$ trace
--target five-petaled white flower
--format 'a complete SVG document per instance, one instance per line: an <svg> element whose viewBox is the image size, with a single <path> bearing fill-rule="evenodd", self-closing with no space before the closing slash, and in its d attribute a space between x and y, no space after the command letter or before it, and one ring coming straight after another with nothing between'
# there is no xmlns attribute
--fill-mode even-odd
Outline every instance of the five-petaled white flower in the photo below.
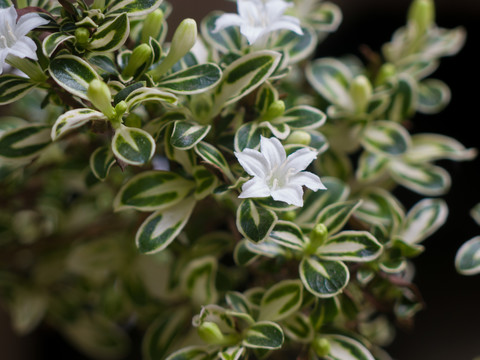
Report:
<svg viewBox="0 0 480 360"><path fill-rule="evenodd" d="M7 55L11 54L20 58L25 58L25 57L37 60L36 49L36 45L33 40L26 36L30 31L41 25L48 23L48 21L35 13L29 13L21 16L17 23L17 13L13 5L12 7L0 9L0 75L3 71L3 69Z"/></svg>
<svg viewBox="0 0 480 360"><path fill-rule="evenodd" d="M292 6L292 4L282 0L237 0L238 15L229 13L221 15L216 21L214 32L230 26L240 26L240 33L247 38L249 44L253 44L268 33L282 29L290 30L298 34L303 34L299 19L292 16L283 15L288 7Z"/></svg>
<svg viewBox="0 0 480 360"><path fill-rule="evenodd" d="M239 153L235 152L237 159L246 172L254 177L242 185L242 191L238 198L258 198L271 196L275 200L285 202L292 205L299 206L303 206L303 185L314 191L321 189L326 189L318 176L310 172L304 171L311 162L317 157L317 153L308 148L302 148L287 156L284 148L278 139L274 138L267 139L261 136L260 152L255 150L248 148Z"/></svg>

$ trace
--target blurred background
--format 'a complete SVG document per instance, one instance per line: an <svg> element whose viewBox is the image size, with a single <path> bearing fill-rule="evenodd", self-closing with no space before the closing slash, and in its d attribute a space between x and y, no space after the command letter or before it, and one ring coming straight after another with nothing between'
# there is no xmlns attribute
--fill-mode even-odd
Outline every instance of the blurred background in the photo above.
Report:
<svg viewBox="0 0 480 360"><path fill-rule="evenodd" d="M456 163L446 161L439 163L452 175L452 187L450 193L443 197L450 207L450 215L446 224L439 232L425 241L426 251L414 260L418 272L414 280L424 297L426 308L417 315L415 323L408 329L398 329L396 339L386 350L397 360L471 360L480 354L480 276L467 277L458 275L453 267L456 250L467 240L480 234L480 229L469 216L469 210L480 201L480 158L470 162ZM479 99L480 85L478 48L480 43L480 2L476 0L436 0L437 13L436 22L440 27L451 28L461 25L467 29L467 43L458 56L442 59L440 67L433 76L442 79L451 87L453 101L441 114L417 116L413 119L413 132L432 132L448 135L458 140L466 146L480 148L478 125L480 121ZM343 21L338 31L330 35L318 48L316 57L337 56L352 53L362 57L359 48L365 44L377 52L396 29L404 24L410 0L331 0L343 10ZM27 336L20 338L11 332L8 316L0 309L0 359L11 360L53 360L60 359L79 360L85 358L64 342L61 336L44 327ZM182 18L191 17L198 21L214 8L234 13L236 6L234 2L223 0L171 0L174 10L169 20L170 29L174 29ZM421 198L406 190L400 189L396 194L408 208Z"/></svg>

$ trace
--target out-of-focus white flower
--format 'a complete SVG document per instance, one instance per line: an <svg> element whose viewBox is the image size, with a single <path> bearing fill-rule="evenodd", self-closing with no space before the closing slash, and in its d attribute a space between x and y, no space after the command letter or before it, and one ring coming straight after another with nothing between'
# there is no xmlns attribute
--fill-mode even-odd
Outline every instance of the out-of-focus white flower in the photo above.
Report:
<svg viewBox="0 0 480 360"><path fill-rule="evenodd" d="M302 30L300 26L300 22L296 17L284 15L284 13L288 7L292 6L292 4L282 0L237 0L238 15L229 13L221 15L216 21L214 32L230 26L239 26L241 34L247 38L249 44L253 44L262 37L271 32L283 29L291 30L298 34L303 34Z"/></svg>
<svg viewBox="0 0 480 360"><path fill-rule="evenodd" d="M258 198L271 196L275 200L285 202L292 205L299 206L303 206L303 185L314 191L321 189L326 189L318 176L310 172L304 171L311 162L317 157L317 153L307 148L303 148L287 156L284 148L278 139L274 138L269 139L261 137L260 151L246 148L241 153L235 152L237 159L246 172L253 177L243 185L239 198Z"/></svg>
<svg viewBox="0 0 480 360"><path fill-rule="evenodd" d="M48 23L48 21L35 13L29 13L21 16L17 23L17 13L13 5L12 7L0 9L0 75L3 71L3 67L6 59L9 54L22 58L28 57L37 61L36 49L36 45L33 40L26 36L30 31L41 25Z"/></svg>

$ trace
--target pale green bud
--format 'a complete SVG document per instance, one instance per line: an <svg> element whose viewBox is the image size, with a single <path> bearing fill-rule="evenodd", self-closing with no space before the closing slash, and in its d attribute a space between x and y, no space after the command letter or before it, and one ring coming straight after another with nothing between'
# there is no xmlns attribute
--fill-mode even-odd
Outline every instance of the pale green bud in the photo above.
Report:
<svg viewBox="0 0 480 360"><path fill-rule="evenodd" d="M350 86L350 94L353 100L356 107L357 112L361 113L365 112L372 94L372 86L368 78L363 75L357 75L353 80Z"/></svg>
<svg viewBox="0 0 480 360"><path fill-rule="evenodd" d="M187 54L194 45L197 37L197 26L195 20L189 18L183 20L177 28L173 36L168 54L167 55L158 67L150 71L150 73L155 81L157 80L165 73L176 63Z"/></svg>
<svg viewBox="0 0 480 360"><path fill-rule="evenodd" d="M100 80L96 79L91 81L87 90L87 96L91 103L106 116L110 119L116 119L116 112L111 104L112 100L111 94L107 84Z"/></svg>
<svg viewBox="0 0 480 360"><path fill-rule="evenodd" d="M393 64L389 63L384 63L379 70L375 80L375 84L378 86L384 84L390 78L396 74L396 68Z"/></svg>
<svg viewBox="0 0 480 360"><path fill-rule="evenodd" d="M89 30L83 27L80 27L75 30L75 37L77 46L82 47L86 46L88 43L90 38L90 34Z"/></svg>
<svg viewBox="0 0 480 360"><path fill-rule="evenodd" d="M286 140L286 144L292 144L309 145L311 141L311 136L308 132L301 130L296 130L291 133Z"/></svg>
<svg viewBox="0 0 480 360"><path fill-rule="evenodd" d="M310 234L310 246L312 251L315 252L317 248L318 248L323 245L326 241L328 237L328 230L326 226L322 223L320 223L315 226Z"/></svg>
<svg viewBox="0 0 480 360"><path fill-rule="evenodd" d="M331 347L329 341L325 338L316 338L312 343L313 350L315 351L316 355L320 357L320 358L324 357L328 355Z"/></svg>
<svg viewBox="0 0 480 360"><path fill-rule="evenodd" d="M283 115L285 111L285 103L281 100L275 100L268 108L268 109L263 117L266 120L274 119Z"/></svg>
<svg viewBox="0 0 480 360"><path fill-rule="evenodd" d="M141 33L141 43L148 43L150 37L155 38L153 39L158 39L161 29L164 17L164 12L160 9L156 9L156 10L148 14L143 23L143 27Z"/></svg>
<svg viewBox="0 0 480 360"><path fill-rule="evenodd" d="M141 44L134 49L130 57L127 65L122 72L122 76L126 79L134 76L136 72L140 67L144 66L147 61L151 58L152 54L152 50L149 45L145 44Z"/></svg>
<svg viewBox="0 0 480 360"><path fill-rule="evenodd" d="M196 329L201 339L208 344L213 345L218 345L224 343L224 336L218 326L218 325L212 322L204 322Z"/></svg>
<svg viewBox="0 0 480 360"><path fill-rule="evenodd" d="M115 113L117 118L120 117L126 112L127 108L128 107L126 102L122 100L115 106Z"/></svg>
<svg viewBox="0 0 480 360"><path fill-rule="evenodd" d="M408 15L408 19L409 23L413 23L416 27L419 35L424 33L427 30L434 24L435 18L435 8L433 0L415 0L411 5L409 9Z"/></svg>

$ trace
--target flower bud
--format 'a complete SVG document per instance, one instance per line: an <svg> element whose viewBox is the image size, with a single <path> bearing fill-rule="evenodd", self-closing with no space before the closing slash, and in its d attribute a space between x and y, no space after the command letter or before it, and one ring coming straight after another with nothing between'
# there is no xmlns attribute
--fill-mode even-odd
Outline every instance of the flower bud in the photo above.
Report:
<svg viewBox="0 0 480 360"><path fill-rule="evenodd" d="M143 23L143 27L141 33L141 43L148 43L150 37L157 39L159 37L163 21L164 15L163 11L160 9L156 9L156 10L148 14Z"/></svg>
<svg viewBox="0 0 480 360"><path fill-rule="evenodd" d="M324 338L316 338L312 343L313 350L314 350L317 356L321 358L326 356L329 354L331 346L328 340Z"/></svg>
<svg viewBox="0 0 480 360"><path fill-rule="evenodd" d="M91 81L87 90L87 96L91 103L106 116L110 119L114 119L116 117L116 113L111 103L112 100L110 91L107 84L100 80L96 79Z"/></svg>
<svg viewBox="0 0 480 360"><path fill-rule="evenodd" d="M390 78L396 74L396 68L393 64L389 63L384 63L379 70L375 80L375 84L378 86L384 84Z"/></svg>
<svg viewBox="0 0 480 360"><path fill-rule="evenodd" d="M427 30L434 24L435 13L435 9L434 4L432 0L415 0L412 4L409 9L408 16L408 22L416 25L418 36L422 34Z"/></svg>
<svg viewBox="0 0 480 360"><path fill-rule="evenodd" d="M167 55L159 66L151 71L150 72L154 80L157 80L165 73L176 63L187 54L194 45L197 37L197 28L195 20L187 18L183 20L177 28L173 36L169 51Z"/></svg>
<svg viewBox="0 0 480 360"><path fill-rule="evenodd" d="M326 226L322 223L320 223L315 226L310 234L310 243L312 250L312 251L316 251L317 248L323 245L326 241L328 237L328 230Z"/></svg>
<svg viewBox="0 0 480 360"><path fill-rule="evenodd" d="M266 120L274 119L278 117L282 116L285 111L285 103L281 100L276 100L269 106L263 118Z"/></svg>
<svg viewBox="0 0 480 360"><path fill-rule="evenodd" d="M122 76L126 79L130 78L130 77L134 76L138 69L145 65L146 62L149 61L152 55L152 50L149 45L145 44L141 44L134 49L131 55L127 65L122 72Z"/></svg>
<svg viewBox="0 0 480 360"><path fill-rule="evenodd" d="M222 344L224 341L224 336L220 330L218 325L212 322L204 322L196 329L201 339L207 343L207 344L214 345Z"/></svg>
<svg viewBox="0 0 480 360"><path fill-rule="evenodd" d="M80 27L75 30L75 33L76 45L82 48L86 46L88 43L90 38L90 34L89 30L83 27Z"/></svg>
<svg viewBox="0 0 480 360"><path fill-rule="evenodd" d="M296 130L291 133L286 140L286 144L310 145L311 140L311 136L308 132L301 130Z"/></svg>
<svg viewBox="0 0 480 360"><path fill-rule="evenodd" d="M372 94L372 87L370 82L366 76L362 75L357 75L353 80L350 86L350 94L356 107L357 113L363 113L367 108L370 98Z"/></svg>

